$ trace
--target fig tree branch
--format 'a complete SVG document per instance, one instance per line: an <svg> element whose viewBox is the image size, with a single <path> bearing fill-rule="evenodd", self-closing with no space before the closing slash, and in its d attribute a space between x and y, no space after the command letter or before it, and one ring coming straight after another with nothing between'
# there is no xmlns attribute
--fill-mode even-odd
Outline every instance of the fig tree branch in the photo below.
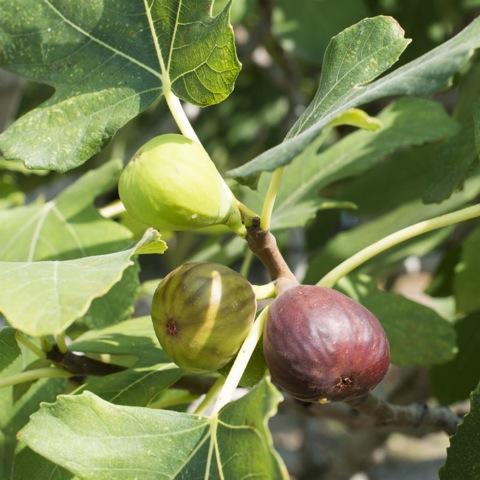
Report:
<svg viewBox="0 0 480 480"><path fill-rule="evenodd" d="M56 345L47 353L47 358L53 362L58 367L62 368L68 372L75 375L82 376L92 375L101 376L107 375L125 370L125 367L106 363L81 355L79 355L69 351L62 353Z"/></svg>
<svg viewBox="0 0 480 480"><path fill-rule="evenodd" d="M250 249L262 262L267 269L270 275L277 283L277 292L293 284L298 284L298 282L288 266L277 245L274 235L269 231L261 228L258 216L251 226L247 228L247 241Z"/></svg>
<svg viewBox="0 0 480 480"><path fill-rule="evenodd" d="M461 420L458 416L449 409L445 407L430 407L426 404L416 403L404 406L398 405L394 405L378 398L372 394L367 394L365 396L346 402L356 410L373 418L376 425L381 426L424 428L435 431L440 430L444 431L450 435L454 434Z"/></svg>

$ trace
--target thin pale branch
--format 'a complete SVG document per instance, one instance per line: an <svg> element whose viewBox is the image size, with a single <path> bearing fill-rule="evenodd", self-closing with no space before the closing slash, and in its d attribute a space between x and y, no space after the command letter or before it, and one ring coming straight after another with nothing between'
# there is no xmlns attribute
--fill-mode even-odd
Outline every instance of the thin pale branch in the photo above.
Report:
<svg viewBox="0 0 480 480"><path fill-rule="evenodd" d="M408 405L395 405L380 399L372 394L368 394L364 396L347 402L352 407L361 413L374 418L376 425L381 426L424 428L435 431L442 430L451 436L455 433L461 419L447 407L431 407L423 403L416 403Z"/></svg>

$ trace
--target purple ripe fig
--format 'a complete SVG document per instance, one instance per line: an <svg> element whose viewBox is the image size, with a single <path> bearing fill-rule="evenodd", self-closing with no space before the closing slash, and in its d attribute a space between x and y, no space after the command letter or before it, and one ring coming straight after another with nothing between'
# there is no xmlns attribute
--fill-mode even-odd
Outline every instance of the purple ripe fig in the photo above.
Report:
<svg viewBox="0 0 480 480"><path fill-rule="evenodd" d="M279 296L271 305L265 327L263 343L264 355L274 383L285 390L295 398L306 401L325 401L348 400L365 394L377 385L386 374L390 361L388 340L382 326L374 315L364 307L350 298L335 290L318 286L300 285L291 288Z"/></svg>

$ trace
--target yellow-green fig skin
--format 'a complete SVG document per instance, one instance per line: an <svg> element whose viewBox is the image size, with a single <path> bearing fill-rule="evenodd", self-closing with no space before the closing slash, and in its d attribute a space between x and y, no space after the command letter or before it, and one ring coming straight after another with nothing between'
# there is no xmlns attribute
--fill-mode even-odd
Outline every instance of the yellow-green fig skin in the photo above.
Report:
<svg viewBox="0 0 480 480"><path fill-rule="evenodd" d="M119 182L119 192L120 198L130 215L143 223L161 230L191 230L218 225L226 225L242 237L246 234L236 199L207 153L200 144L182 135L176 134L167 134L153 138L138 150L122 173Z"/></svg>
<svg viewBox="0 0 480 480"><path fill-rule="evenodd" d="M155 292L151 312L154 329L161 346L177 365L185 370L197 373L211 372L225 366L236 354L251 328L254 321L257 306L253 290L249 282L238 273L225 266L211 263L187 263L170 272L160 283Z"/></svg>

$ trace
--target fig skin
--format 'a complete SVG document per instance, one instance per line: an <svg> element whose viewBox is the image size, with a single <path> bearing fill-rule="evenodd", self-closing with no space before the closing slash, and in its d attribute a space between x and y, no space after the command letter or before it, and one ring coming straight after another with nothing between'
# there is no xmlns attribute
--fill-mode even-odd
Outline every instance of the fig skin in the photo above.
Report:
<svg viewBox="0 0 480 480"><path fill-rule="evenodd" d="M153 138L138 150L122 172L119 182L119 196L129 214L138 221L161 230L194 230L217 225L225 226L244 237L245 231L237 201L207 153L200 144L182 135L176 134L167 134Z"/></svg>
<svg viewBox="0 0 480 480"><path fill-rule="evenodd" d="M333 289L307 285L300 285L288 289L275 300L270 307L265 327L263 343L264 355L274 383L296 398L305 401L327 401L348 400L366 394L382 380L388 370L390 359L388 340L382 326L374 315L364 307L350 298Z"/></svg>
<svg viewBox="0 0 480 480"><path fill-rule="evenodd" d="M226 365L236 354L251 328L254 320L257 306L255 296L251 285L243 276L225 266L211 263L187 263L170 272L160 283L155 292L151 312L154 329L157 337L164 350L179 367L192 372L201 373L217 370Z"/></svg>

